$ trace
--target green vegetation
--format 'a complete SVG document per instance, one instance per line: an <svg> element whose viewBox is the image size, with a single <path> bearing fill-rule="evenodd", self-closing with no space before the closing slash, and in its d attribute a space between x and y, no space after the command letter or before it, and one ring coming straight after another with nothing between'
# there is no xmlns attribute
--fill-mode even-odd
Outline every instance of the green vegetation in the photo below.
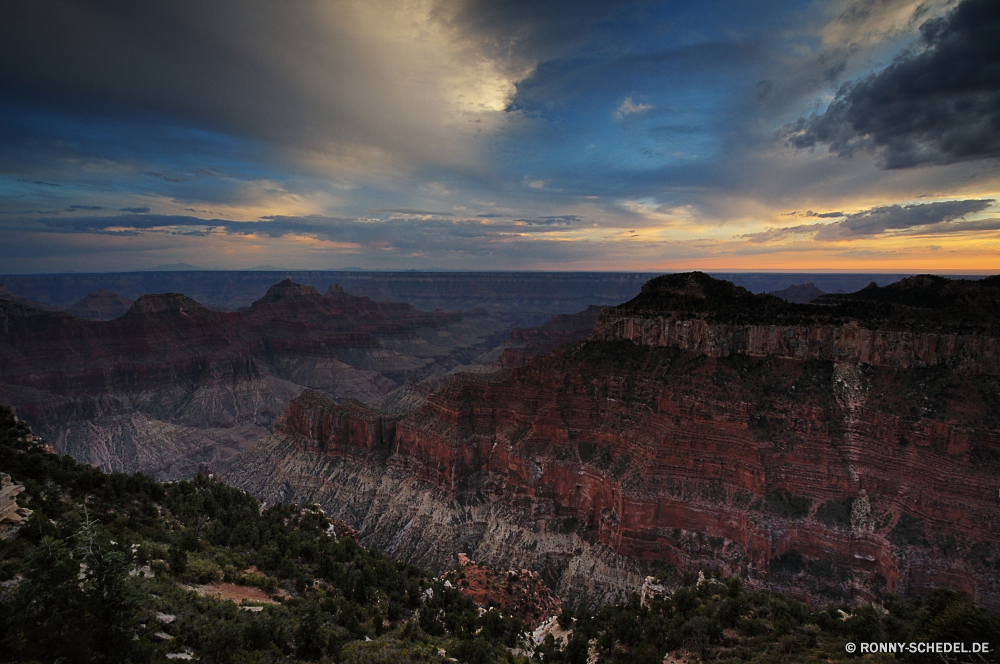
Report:
<svg viewBox="0 0 1000 664"><path fill-rule="evenodd" d="M910 416L916 419L922 418L941 419L954 410L949 407L952 402L965 399L964 395L968 386L964 384L966 379L956 374L945 366L934 366L930 367L912 367L904 371L895 370L893 379ZM983 397L988 396L984 390Z"/></svg>
<svg viewBox="0 0 1000 664"><path fill-rule="evenodd" d="M913 545L924 545L928 544L925 531L924 524L921 520L907 513L902 513L896 524L889 534L889 540L898 546Z"/></svg>
<svg viewBox="0 0 1000 664"><path fill-rule="evenodd" d="M566 609L559 617L560 625L574 627L568 642L560 644L549 638L535 653L542 662L586 663L588 649L592 646L603 662L632 662L659 664L670 651L689 661L692 655L705 661L752 662L823 662L852 659L843 648L847 642L876 641L983 641L1000 637L998 616L976 606L967 595L947 590L935 591L922 601L905 601L890 593L883 596L880 604L867 604L859 607L841 606L818 611L773 592L745 591L738 579L708 578L698 586L695 575L686 575L684 585L665 597L654 597L643 607L636 598L628 603L605 607L596 612L582 609L571 615ZM932 656L905 654L898 658L910 662L936 661ZM802 558L790 555L787 561L793 565Z"/></svg>
<svg viewBox="0 0 1000 664"><path fill-rule="evenodd" d="M27 429L0 409L0 468L26 487L18 502L35 511L16 539L0 541L0 662L167 662L166 653L190 652L206 663L348 662L389 663L446 662L449 658L470 664L587 662L590 652L601 662L660 663L668 652L682 651L709 661L757 662L842 660L847 640L1000 642L1000 619L963 594L939 589L923 600L905 601L891 594L880 595L880 604L814 609L775 593L743 590L740 580L686 573L681 587L642 606L637 598L597 610L564 608L557 622L572 633L559 643L551 636L535 648L520 621L493 610L481 612L468 597L422 570L364 549L350 539L329 535L326 518L316 507L276 505L263 510L251 496L204 477L163 484L140 475L106 474L65 457L59 458L26 440ZM803 571L842 582L845 570L789 552L770 562L774 572L794 574ZM261 610L245 611L235 602L196 594L195 586L224 587L244 591ZM798 515L808 513L808 502L787 493L767 497L768 508ZM579 531L585 525L570 517L561 523L564 531ZM900 533L917 527L901 518ZM662 581L676 578L674 570L664 569ZM907 654L904 661L925 661Z"/></svg>
<svg viewBox="0 0 1000 664"><path fill-rule="evenodd" d="M25 440L28 430L5 410L0 410L0 467L27 488L18 500L34 511L18 538L0 543L0 631L0 661L85 662L162 662L167 653L189 649L206 662L403 661L392 653L406 652L411 661L444 661L437 651L451 652L462 661L517 662L506 646L515 645L525 630L519 621L490 611L481 616L472 601L423 570L363 549L350 539L330 536L326 519L316 507L276 505L263 510L250 495L199 475L195 480L163 484L140 475L106 474L65 457L60 458ZM232 602L197 595L181 585L223 582L265 590L261 612L246 612ZM129 575L147 565L156 576ZM155 613L174 615L176 620L163 625Z"/></svg>
<svg viewBox="0 0 1000 664"><path fill-rule="evenodd" d="M828 525L835 525L843 527L850 527L853 503L853 497L838 501L828 501L820 505L816 512L816 517L822 522Z"/></svg>
<svg viewBox="0 0 1000 664"><path fill-rule="evenodd" d="M811 501L807 498L795 495L785 492L772 492L766 495L766 504L769 511L779 517L791 519L798 519L805 518L809 513L811 505Z"/></svg>

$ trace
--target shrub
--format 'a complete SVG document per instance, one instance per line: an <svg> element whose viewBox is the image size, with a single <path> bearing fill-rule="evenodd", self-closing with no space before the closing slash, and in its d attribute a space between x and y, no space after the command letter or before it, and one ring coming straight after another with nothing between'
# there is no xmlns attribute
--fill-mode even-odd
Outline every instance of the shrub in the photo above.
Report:
<svg viewBox="0 0 1000 664"><path fill-rule="evenodd" d="M796 496L786 492L772 492L766 495L766 503L769 510L774 514L780 517L792 519L798 519L805 518L808 514L812 503L810 499L804 497Z"/></svg>
<svg viewBox="0 0 1000 664"><path fill-rule="evenodd" d="M923 545L927 544L925 533L924 523L919 519L909 514L904 512L899 519L889 535L890 541L897 546L912 545Z"/></svg>
<svg viewBox="0 0 1000 664"><path fill-rule="evenodd" d="M854 498L848 498L840 501L828 501L824 503L817 509L816 514L817 519L826 524L847 527L851 527L851 516Z"/></svg>

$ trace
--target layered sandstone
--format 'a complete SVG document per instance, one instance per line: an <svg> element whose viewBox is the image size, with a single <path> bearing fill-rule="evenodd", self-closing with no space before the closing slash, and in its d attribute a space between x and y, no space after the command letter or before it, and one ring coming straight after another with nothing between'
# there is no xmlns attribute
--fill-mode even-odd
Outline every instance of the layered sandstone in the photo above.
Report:
<svg viewBox="0 0 1000 664"><path fill-rule="evenodd" d="M1000 483L1000 383L988 357L997 339L986 335L993 311L963 323L973 330L963 335L945 318L940 327L963 342L935 348L934 360L890 334L878 354L802 324L804 345L788 346L798 335L772 337L786 342L750 343L754 336L712 336L710 327L761 314L744 306L748 295L695 274L675 285L675 308L625 306L604 312L592 338L535 359L499 379L459 378L401 420L308 394L292 403L269 438L228 465L226 478L266 499L315 502L360 531L360 542L418 563L446 570L457 550L496 568L523 567L539 571L570 604L618 599L639 588L651 568L715 569L819 603L872 597L881 589L916 596L938 586L966 590L983 603L1000 607ZM826 325L875 332L873 317L840 321L846 309L812 307L786 316L810 316ZM666 333L662 321L693 321L710 329L704 336ZM890 320L881 330L904 335Z"/></svg>
<svg viewBox="0 0 1000 664"><path fill-rule="evenodd" d="M494 608L503 614L518 617L529 630L533 630L561 611L561 604L545 584L538 573L527 569L517 569L497 570L476 564L463 553L458 555L458 569L448 572L444 577L447 582L469 597L482 609Z"/></svg>
<svg viewBox="0 0 1000 664"><path fill-rule="evenodd" d="M59 451L110 470L144 471L162 479L190 476L198 468L228 458L269 434L275 418L306 388L318 389L329 398L371 400L386 394L410 376L421 378L451 369L472 359L500 338L505 324L481 312L421 312L406 304L378 302L350 295L334 286L323 296L310 287L283 281L245 312L216 312L181 294L143 295L123 315L108 321L88 321L60 312L44 312L22 304L0 299L0 402L11 406Z"/></svg>
<svg viewBox="0 0 1000 664"><path fill-rule="evenodd" d="M13 483L11 477L5 473L0 473L0 524L7 525L20 525L33 511L18 506L15 497L24 491L23 485Z"/></svg>
<svg viewBox="0 0 1000 664"><path fill-rule="evenodd" d="M602 308L594 304L584 310L573 314L562 314L553 317L540 326L528 328L514 328L501 346L501 353L496 363L505 368L521 367L532 358L546 353L562 345L586 339L592 332Z"/></svg>
<svg viewBox="0 0 1000 664"><path fill-rule="evenodd" d="M978 282L962 282L963 288L951 288L952 293L918 287L926 278L917 277L880 289L875 285L853 295L825 296L817 301L831 306L787 304L770 295L758 295L699 273L661 277L650 281L636 298L620 307L606 309L598 320L592 337L596 340L628 340L641 345L675 347L711 357L724 357L733 355L768 356L802 360L823 360L902 368L944 365L958 371L1000 375L1000 338L995 311L1000 301L1000 281L996 277ZM923 295L939 307L916 307L908 302Z"/></svg>

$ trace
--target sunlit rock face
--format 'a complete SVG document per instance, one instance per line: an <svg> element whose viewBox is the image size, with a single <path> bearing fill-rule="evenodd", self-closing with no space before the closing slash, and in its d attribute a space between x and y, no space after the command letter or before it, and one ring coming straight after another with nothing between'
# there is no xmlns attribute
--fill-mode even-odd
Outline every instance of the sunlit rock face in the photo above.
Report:
<svg viewBox="0 0 1000 664"><path fill-rule="evenodd" d="M818 306L792 305L695 274L652 286L632 302L603 312L590 340L565 345L493 380L459 377L406 417L389 417L356 405L338 405L313 392L294 400L275 425L275 433L224 467L225 478L269 501L313 501L360 531L361 543L440 570L449 569L458 550L489 566L535 568L569 604L610 601L639 590L648 572L664 565L684 570L712 569L741 576L752 586L776 588L817 604L867 598L884 589L913 597L937 587L961 588L988 605L1000 607L1000 484L1000 380L995 365L996 278L969 287L932 283L924 289L951 288L943 300L914 297L912 283ZM746 327L780 330L760 344ZM686 336L664 333L691 322ZM857 330L850 343L835 330Z"/></svg>
<svg viewBox="0 0 1000 664"><path fill-rule="evenodd" d="M403 303L385 303L351 296L335 286L322 296L314 288L286 282L277 285L244 312L223 313L210 310L183 294L143 295L122 316L110 321L85 321L65 313L46 312L18 303L0 299L0 402L10 406L59 451L109 470L142 471L162 479L190 476L245 449L271 432L274 421L305 388L313 388L334 399L375 400L410 377L420 378L461 365L490 347L503 331L503 324L482 312L421 312Z"/></svg>

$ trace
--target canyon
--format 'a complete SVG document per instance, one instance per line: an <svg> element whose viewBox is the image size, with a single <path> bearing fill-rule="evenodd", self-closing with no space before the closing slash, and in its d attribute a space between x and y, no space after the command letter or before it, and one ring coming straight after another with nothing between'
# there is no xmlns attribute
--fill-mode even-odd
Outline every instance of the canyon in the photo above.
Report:
<svg viewBox="0 0 1000 664"><path fill-rule="evenodd" d="M867 600L886 590L913 597L942 586L967 591L980 603L1000 608L1000 276L973 281L921 276L796 304L696 272L649 278L629 301L563 310L540 325L513 327L514 320L534 320L555 298L524 317L497 309L431 310L356 294L334 282L324 290L286 279L235 312L215 311L182 294L139 295L124 315L109 321L91 321L0 299L0 397L59 451L106 469L144 472L165 480L207 471L265 502L313 502L356 533L360 544L442 573L454 569L457 553L495 569L531 570L569 607L626 600L650 576L670 586L685 572L708 570L741 577L752 588L770 588L818 605ZM580 293L562 300L563 309L578 304ZM486 280L469 288L498 288Z"/></svg>
<svg viewBox="0 0 1000 664"><path fill-rule="evenodd" d="M109 321L83 320L63 312L43 311L19 302L0 299L0 401L10 406L58 451L108 470L141 471L161 479L188 477L205 465L231 456L269 434L274 421L305 388L315 388L332 399L370 401L388 394L408 380L416 381L461 366L496 345L506 330L504 323L484 312L422 312L408 304L379 302L349 294L334 285L322 296L316 289L285 280L241 312L215 312L183 294L141 295L122 316Z"/></svg>
<svg viewBox="0 0 1000 664"><path fill-rule="evenodd" d="M802 305L760 295L699 273L653 278L632 301L600 311L592 335L487 374L455 376L409 412L388 414L358 403L337 403L312 390L293 400L267 439L214 467L219 476L266 501L311 501L359 531L360 543L439 571L450 570L459 551L487 566L536 570L567 606L622 600L641 586L647 574L676 582L678 572L711 570L742 577L751 587L771 588L818 605L871 599L884 590L917 597L938 586L964 590L982 604L1000 608L1000 367L997 358L1000 277L967 282L921 277Z"/></svg>
<svg viewBox="0 0 1000 664"><path fill-rule="evenodd" d="M184 271L0 276L0 299L20 298L43 304L41 308L62 309L101 289L134 301L143 295L170 292L183 293L211 309L234 311L262 297L273 284L286 279L323 291L332 283L338 283L349 293L385 302L405 302L425 311L440 309L459 311L483 309L515 326L539 325L553 315L577 312L591 305L616 305L636 295L643 284L653 275L649 273L581 272L443 272L423 271L381 272L356 270L304 271L207 271ZM4 288L17 295L4 295Z"/></svg>

